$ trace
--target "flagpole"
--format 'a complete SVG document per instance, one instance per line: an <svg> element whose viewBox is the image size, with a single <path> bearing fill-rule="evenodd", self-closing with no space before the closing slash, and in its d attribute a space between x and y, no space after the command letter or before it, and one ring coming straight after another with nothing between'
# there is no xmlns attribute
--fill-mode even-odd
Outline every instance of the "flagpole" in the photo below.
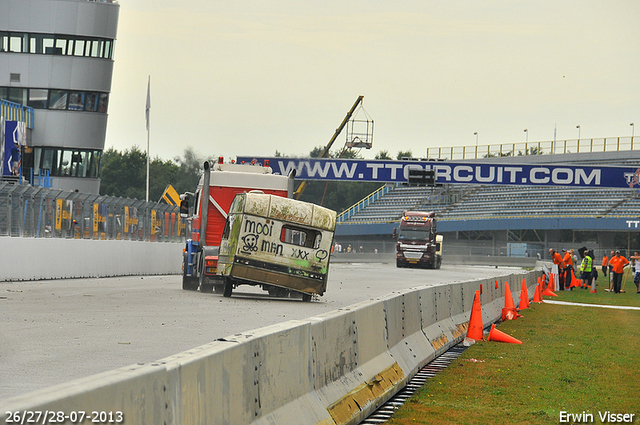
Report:
<svg viewBox="0 0 640 425"><path fill-rule="evenodd" d="M147 140L147 149L146 180L146 201L149 202L149 177L150 163L149 146L150 136L149 138L150 131L149 118L150 112L150 74L148 80L148 85L146 105L146 118Z"/></svg>

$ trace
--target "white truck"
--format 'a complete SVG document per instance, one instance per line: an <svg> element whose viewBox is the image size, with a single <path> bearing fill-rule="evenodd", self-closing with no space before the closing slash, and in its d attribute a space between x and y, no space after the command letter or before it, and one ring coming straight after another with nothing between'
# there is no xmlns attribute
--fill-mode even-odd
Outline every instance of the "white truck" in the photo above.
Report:
<svg viewBox="0 0 640 425"><path fill-rule="evenodd" d="M223 295L227 297L231 296L233 288L243 284L260 286L272 295L281 296L299 294L304 301L310 301L314 294L323 295L326 289L330 257L336 222L336 212L314 204L263 193L259 190L236 195L229 209L218 256L217 274L222 277L224 288Z"/></svg>

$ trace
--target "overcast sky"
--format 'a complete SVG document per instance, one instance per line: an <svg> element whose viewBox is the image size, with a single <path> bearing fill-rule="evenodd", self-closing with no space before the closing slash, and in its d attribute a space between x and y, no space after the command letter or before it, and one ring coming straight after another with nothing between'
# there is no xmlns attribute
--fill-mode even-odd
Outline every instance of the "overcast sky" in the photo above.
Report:
<svg viewBox="0 0 640 425"><path fill-rule="evenodd" d="M375 122L373 149L361 152L366 159L385 149L393 156L400 150L411 150L416 157L424 156L428 147L475 146L477 131L480 145L524 141L527 128L529 141L551 141L557 126L557 140L578 138L578 124L582 138L630 137L633 121L640 127L640 0L522 0L320 1L120 0L120 14L105 148L128 149L135 145L146 150L145 107L148 75L151 75L151 156L168 159L181 155L187 146L205 156L270 156L278 152L298 156L307 155L315 146L325 146L359 95L364 95L364 110ZM341 134L333 148L344 146L346 134Z"/></svg>

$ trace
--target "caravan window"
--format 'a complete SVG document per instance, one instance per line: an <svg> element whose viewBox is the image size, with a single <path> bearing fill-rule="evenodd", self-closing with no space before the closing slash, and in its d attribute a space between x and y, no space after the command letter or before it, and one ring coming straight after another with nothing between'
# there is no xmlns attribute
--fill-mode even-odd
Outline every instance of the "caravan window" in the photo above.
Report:
<svg viewBox="0 0 640 425"><path fill-rule="evenodd" d="M282 228L280 240L284 243L316 249L320 247L321 237L321 233L317 231L302 228L288 225L284 225Z"/></svg>

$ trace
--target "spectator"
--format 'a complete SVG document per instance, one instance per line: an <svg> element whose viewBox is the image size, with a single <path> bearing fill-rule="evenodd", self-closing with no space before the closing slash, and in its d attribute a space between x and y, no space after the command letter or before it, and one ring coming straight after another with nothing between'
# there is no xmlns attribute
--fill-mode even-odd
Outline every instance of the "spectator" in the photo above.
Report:
<svg viewBox="0 0 640 425"><path fill-rule="evenodd" d="M592 271L593 265L593 258L589 254L588 249L585 249L583 259L580 268L580 278L582 282L582 288L587 287L591 282Z"/></svg>
<svg viewBox="0 0 640 425"><path fill-rule="evenodd" d="M640 293L640 255L638 251L635 251L633 256L629 257L632 261L632 265L634 266L634 283L636 287L637 291L636 293Z"/></svg>
<svg viewBox="0 0 640 425"><path fill-rule="evenodd" d="M609 258L606 254L606 253L603 255L602 264L602 271L605 277L607 277L607 273Z"/></svg>
<svg viewBox="0 0 640 425"><path fill-rule="evenodd" d="M564 274L564 281L566 289L571 289L571 280L572 278L571 273L573 270L573 257L570 251L563 249L564 256L563 261L565 265L565 269L561 272Z"/></svg>
<svg viewBox="0 0 640 425"><path fill-rule="evenodd" d="M613 276L612 272L613 266L609 263L608 262L609 276L610 284L609 291L613 291ZM613 251L610 252L609 261L615 256L615 252Z"/></svg>
<svg viewBox="0 0 640 425"><path fill-rule="evenodd" d="M611 271L613 275L613 289L614 293L618 294L621 290L621 286L622 278L624 271L624 267L630 263L624 256L622 256L619 250L616 250L613 258L610 259L609 263L612 267Z"/></svg>
<svg viewBox="0 0 640 425"><path fill-rule="evenodd" d="M565 269L565 265L563 261L562 256L553 249L549 249L549 253L554 264L558 266L558 281L560 290L564 290L564 281L563 270Z"/></svg>
<svg viewBox="0 0 640 425"><path fill-rule="evenodd" d="M14 175L18 175L19 173L20 151L20 150L19 146L17 142L14 142L14 146L11 150L11 174Z"/></svg>

